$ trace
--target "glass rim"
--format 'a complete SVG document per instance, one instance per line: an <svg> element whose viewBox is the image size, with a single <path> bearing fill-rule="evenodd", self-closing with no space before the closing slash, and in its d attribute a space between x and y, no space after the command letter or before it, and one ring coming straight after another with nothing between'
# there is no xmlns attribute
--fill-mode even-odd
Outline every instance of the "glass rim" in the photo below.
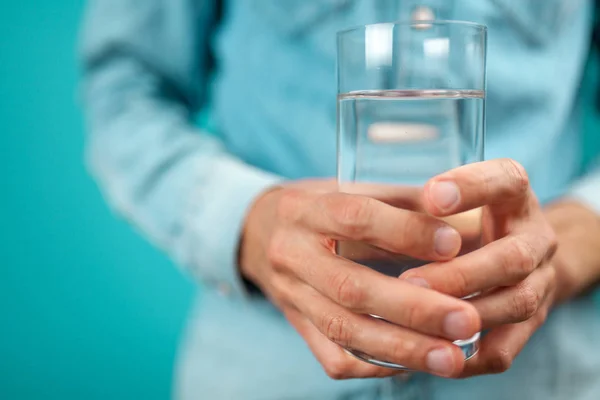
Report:
<svg viewBox="0 0 600 400"><path fill-rule="evenodd" d="M370 27L391 25L396 26L416 27L424 25L445 26L470 27L482 33L486 33L488 29L486 25L480 24L475 22L459 20L424 20L420 21L408 20L400 20L396 21L386 22L359 25L351 27L338 31L336 35L338 39L346 35L365 30Z"/></svg>

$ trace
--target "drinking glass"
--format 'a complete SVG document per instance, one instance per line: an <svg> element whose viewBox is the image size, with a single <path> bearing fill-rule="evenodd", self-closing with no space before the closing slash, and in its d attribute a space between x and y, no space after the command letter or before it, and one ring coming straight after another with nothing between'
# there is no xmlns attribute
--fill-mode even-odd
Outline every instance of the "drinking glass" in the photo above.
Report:
<svg viewBox="0 0 600 400"><path fill-rule="evenodd" d="M432 177L459 166L483 160L484 149L487 30L484 26L468 22L452 21L418 21L367 25L339 32L337 36L338 181L339 191L372 197L396 207L422 213L421 194L423 185ZM338 241L336 251L340 255L390 276L398 276L409 269L418 267L430 262L389 252L362 242ZM443 219L458 230L462 238L461 255L481 247L481 209L475 209ZM479 333L471 338L454 342L463 352L466 360L478 351ZM376 365L404 370L403 366L384 360L378 360L366 354L346 349L358 358Z"/></svg>

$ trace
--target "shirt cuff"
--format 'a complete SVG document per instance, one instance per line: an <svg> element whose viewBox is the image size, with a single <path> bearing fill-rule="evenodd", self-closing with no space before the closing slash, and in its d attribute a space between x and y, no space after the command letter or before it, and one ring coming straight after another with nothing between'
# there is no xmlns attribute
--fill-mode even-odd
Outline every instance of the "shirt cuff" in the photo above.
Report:
<svg viewBox="0 0 600 400"><path fill-rule="evenodd" d="M568 194L569 197L580 202L595 212L600 217L600 169L599 169L585 177L573 186Z"/></svg>
<svg viewBox="0 0 600 400"><path fill-rule="evenodd" d="M281 181L281 178L250 166L233 158L226 157L216 160L210 171L200 171L203 176L198 178L201 189L192 195L190 207L191 213L188 218L192 246L197 246L192 251L190 268L192 273L207 285L215 288L225 296L248 297L249 292L241 276L238 264L238 247L246 214L255 199L265 190ZM210 179L205 175L210 173Z"/></svg>

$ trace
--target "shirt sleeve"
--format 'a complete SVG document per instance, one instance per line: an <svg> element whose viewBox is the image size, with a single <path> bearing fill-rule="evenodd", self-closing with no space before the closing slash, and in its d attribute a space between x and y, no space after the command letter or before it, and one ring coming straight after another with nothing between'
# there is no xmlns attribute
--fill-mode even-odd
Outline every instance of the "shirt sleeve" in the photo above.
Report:
<svg viewBox="0 0 600 400"><path fill-rule="evenodd" d="M103 193L114 209L134 224L154 243L165 250L181 265L206 284L217 286L239 296L246 294L237 266L237 247L246 210L260 192L279 181L278 177L253 167L232 156L215 136L196 128L192 122L192 115L198 108L205 93L208 57L208 42L215 15L215 1L161 0L98 0L89 2L83 29L81 52L83 71L83 86L87 128L87 162Z"/></svg>
<svg viewBox="0 0 600 400"><path fill-rule="evenodd" d="M581 202L592 210L596 212L596 214L600 216L600 160L598 160L595 167L585 176L572 187L570 192L569 197Z"/></svg>

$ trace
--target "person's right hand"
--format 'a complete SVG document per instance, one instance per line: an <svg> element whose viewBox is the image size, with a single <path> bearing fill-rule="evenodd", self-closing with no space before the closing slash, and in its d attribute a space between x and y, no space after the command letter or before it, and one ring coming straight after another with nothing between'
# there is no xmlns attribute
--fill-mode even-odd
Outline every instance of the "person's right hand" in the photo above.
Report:
<svg viewBox="0 0 600 400"><path fill-rule="evenodd" d="M403 365L412 369L446 377L458 377L464 366L464 355L451 341L471 337L480 330L481 322L476 309L469 303L408 282L384 275L334 254L336 239L365 242L390 252L428 260L447 260L456 256L461 246L460 234L444 222L424 214L397 208L369 197L337 193L334 182L307 181L273 189L260 196L252 206L246 219L240 249L240 265L242 274L258 286L281 311L304 339L329 376L335 379L388 376L398 374L395 370L379 368L355 359L340 347L354 349L378 359ZM391 323L374 318L368 314L378 315Z"/></svg>

